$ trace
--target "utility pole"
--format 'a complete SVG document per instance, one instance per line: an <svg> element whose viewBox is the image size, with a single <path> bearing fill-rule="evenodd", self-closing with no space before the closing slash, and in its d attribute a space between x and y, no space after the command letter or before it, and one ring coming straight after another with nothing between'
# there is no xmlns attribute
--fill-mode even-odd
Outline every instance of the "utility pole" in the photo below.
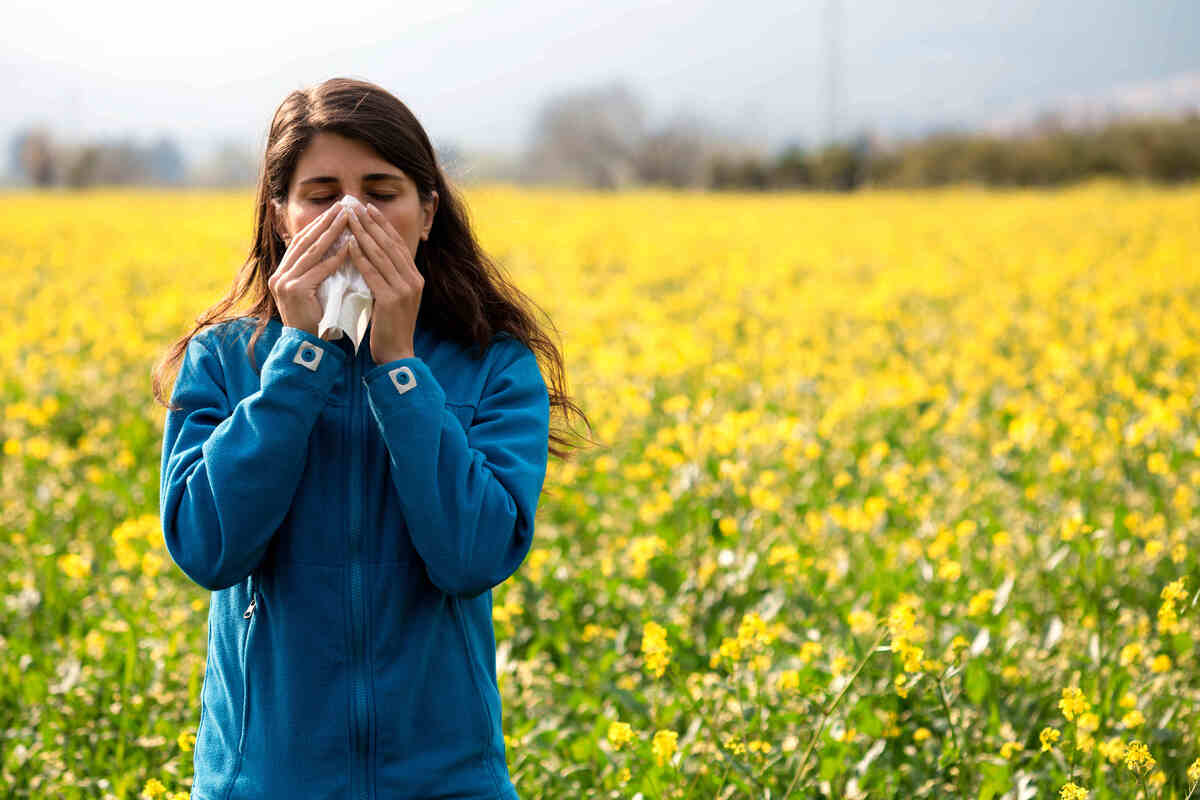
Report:
<svg viewBox="0 0 1200 800"><path fill-rule="evenodd" d="M825 7L825 15L827 83L827 128L828 144L836 143L840 132L839 128L843 93L842 38L843 18L841 0L827 0Z"/></svg>

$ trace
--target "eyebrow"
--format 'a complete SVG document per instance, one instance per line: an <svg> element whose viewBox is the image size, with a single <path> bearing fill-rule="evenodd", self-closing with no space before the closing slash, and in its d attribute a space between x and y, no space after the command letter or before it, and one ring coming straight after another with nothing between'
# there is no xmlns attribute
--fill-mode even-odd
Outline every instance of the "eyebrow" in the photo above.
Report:
<svg viewBox="0 0 1200 800"><path fill-rule="evenodd" d="M398 174L386 173L370 173L363 176L364 182L392 179L403 181L403 176ZM301 186L312 183L329 184L334 184L338 182L338 178L331 176L318 176L303 180L297 185Z"/></svg>

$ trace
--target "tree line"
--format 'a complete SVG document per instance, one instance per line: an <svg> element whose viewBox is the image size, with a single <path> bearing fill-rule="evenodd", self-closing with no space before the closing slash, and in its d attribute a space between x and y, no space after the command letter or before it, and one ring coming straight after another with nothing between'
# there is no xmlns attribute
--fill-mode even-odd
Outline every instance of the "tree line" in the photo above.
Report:
<svg viewBox="0 0 1200 800"><path fill-rule="evenodd" d="M708 187L719 189L792 189L851 190L865 186L916 187L963 183L1014 187L1059 185L1099 176L1177 183L1200 179L1200 114L1194 111L1181 118L1117 120L1093 129L1070 129L1053 121L1023 135L1000 136L977 133L939 133L884 149L872 146L866 137L809 151L793 146L774 159L714 157L710 164Z"/></svg>

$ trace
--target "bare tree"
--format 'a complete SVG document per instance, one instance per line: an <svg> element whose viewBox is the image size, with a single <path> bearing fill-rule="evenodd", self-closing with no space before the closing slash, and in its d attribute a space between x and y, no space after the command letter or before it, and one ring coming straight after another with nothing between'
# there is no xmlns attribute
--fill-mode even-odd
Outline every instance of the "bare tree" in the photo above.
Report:
<svg viewBox="0 0 1200 800"><path fill-rule="evenodd" d="M40 126L20 130L12 139L10 145L10 157L16 172L36 186L48 186L55 181L58 166L55 147L48 130Z"/></svg>
<svg viewBox="0 0 1200 800"><path fill-rule="evenodd" d="M533 142L526 156L526 173L536 180L575 182L598 188L616 188L629 183L636 177L636 157L644 136L645 113L641 102L626 85L617 83L563 93L547 101L536 118Z"/></svg>
<svg viewBox="0 0 1200 800"><path fill-rule="evenodd" d="M665 184L675 187L695 186L703 184L707 176L707 162L717 149L717 144L709 126L694 113L679 113L644 139L636 155L637 176L644 182Z"/></svg>

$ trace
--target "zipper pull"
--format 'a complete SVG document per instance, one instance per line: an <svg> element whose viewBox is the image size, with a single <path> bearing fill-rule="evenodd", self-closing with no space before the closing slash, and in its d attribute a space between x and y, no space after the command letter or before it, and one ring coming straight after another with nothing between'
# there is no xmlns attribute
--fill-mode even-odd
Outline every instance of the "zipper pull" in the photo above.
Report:
<svg viewBox="0 0 1200 800"><path fill-rule="evenodd" d="M257 597L255 583L255 576L252 571L249 576L249 589L251 597L251 601L243 615L243 619L250 619L255 610Z"/></svg>

